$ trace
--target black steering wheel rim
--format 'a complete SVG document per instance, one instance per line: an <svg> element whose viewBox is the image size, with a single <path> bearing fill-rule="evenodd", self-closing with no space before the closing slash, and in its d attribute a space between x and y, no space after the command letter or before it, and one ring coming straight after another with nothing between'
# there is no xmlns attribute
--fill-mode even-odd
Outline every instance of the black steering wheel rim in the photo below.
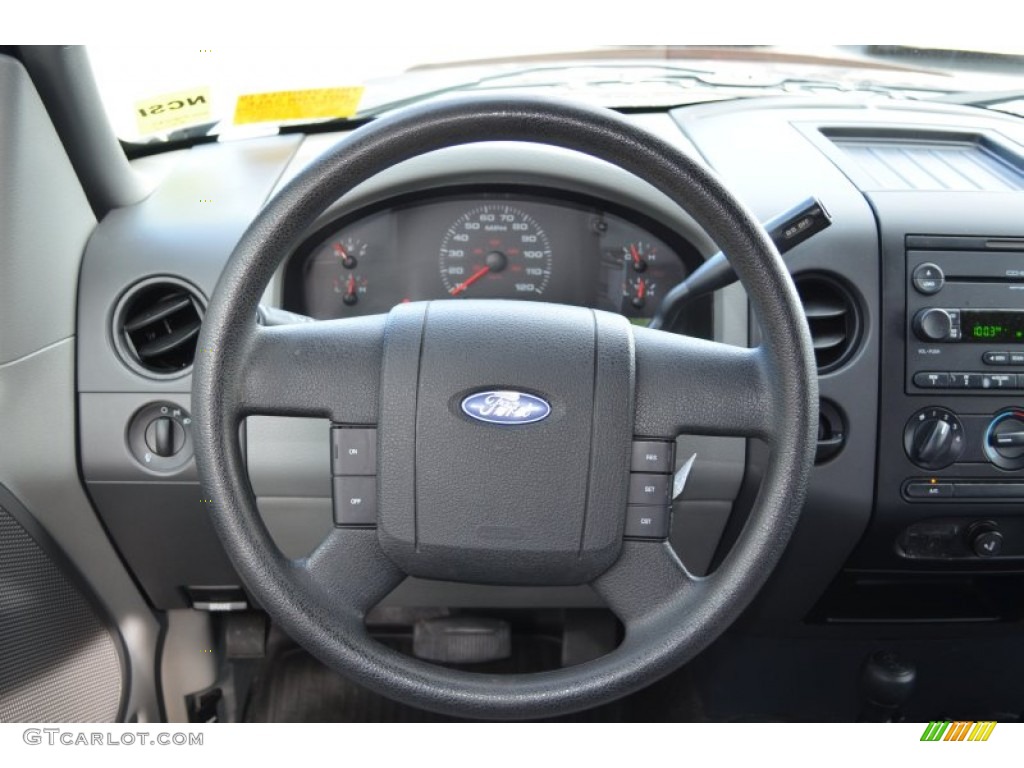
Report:
<svg viewBox="0 0 1024 768"><path fill-rule="evenodd" d="M193 379L194 438L198 468L214 525L230 558L249 589L286 632L326 664L380 693L435 712L479 718L510 719L561 715L605 703L643 687L688 661L722 632L751 601L774 568L797 521L813 459L817 421L817 380L810 338L792 280L760 225L709 171L662 140L642 132L612 112L536 98L472 98L413 108L359 129L293 179L264 208L237 245L212 296L201 335ZM297 336L299 346L273 346L255 323L257 305L276 268L318 216L344 194L388 167L427 152L480 141L514 141L547 144L588 153L639 176L684 208L727 254L748 293L762 329L762 346L748 353L706 343L685 347L703 365L690 372L667 333L637 330L637 375L673 383L676 373L701 386L701 393L671 393L687 398L703 433L760 436L772 444L771 458L748 521L729 555L713 575L699 579L687 573L667 544L626 542L615 565L593 582L626 624L626 638L617 650L597 660L563 670L499 678L435 667L390 650L369 638L363 622L365 611L401 577L397 567L379 548L375 531L338 530L306 561L290 561L278 551L259 517L238 441L239 421L282 393L282 386L262 378L258 361L294 362L290 390L319 392L325 384L302 364L317 355L354 370L354 388L378 407L372 378L360 379L360 357L336 351L338 336L373 346L389 332L383 323L371 320L326 324ZM637 395L635 423L674 424L670 402ZM268 410L293 415L335 415L331 408L297 404Z"/></svg>

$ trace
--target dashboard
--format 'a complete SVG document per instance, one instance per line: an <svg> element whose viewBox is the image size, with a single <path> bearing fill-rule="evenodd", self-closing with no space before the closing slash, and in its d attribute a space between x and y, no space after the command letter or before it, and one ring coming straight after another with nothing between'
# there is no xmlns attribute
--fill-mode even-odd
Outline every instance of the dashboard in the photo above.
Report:
<svg viewBox="0 0 1024 768"><path fill-rule="evenodd" d="M662 296L702 262L699 252L681 236L642 214L590 197L575 195L554 196L551 190L487 186L413 195L346 216L325 226L302 244L284 269L283 308L321 320L386 312L400 302L465 298L512 299L555 302L616 312L641 323L652 316Z"/></svg>
<svg viewBox="0 0 1024 768"><path fill-rule="evenodd" d="M814 194L830 210L833 226L796 247L785 257L804 303L818 358L821 402L820 449L802 518L781 565L748 613L749 621L790 627L946 620L924 596L939 583L955 583L964 601L948 609L955 620L1005 621L1020 603L1002 599L1024 590L1024 530L1014 512L1024 485L1020 445L984 445L990 434L1017 441L1023 377L1013 367L1024 347L1016 338L1024 247L1024 132L1020 120L970 108L908 103L885 105L796 97L740 100L627 117L711 168L762 222ZM493 298L556 302L613 311L644 324L662 296L718 249L697 222L628 172L582 155L543 146L495 143L464 146L410 160L359 186L295 238L263 295L264 305L325 319L381 313L406 300ZM147 419L166 407L186 437L191 385L188 365L155 372L125 361L133 349L122 340L136 300L178 307L183 338L200 318L231 251L265 201L340 138L342 134L296 135L205 145L139 160L136 167L159 180L147 201L109 214L93 234L84 257L78 307L78 396L81 471L96 509L155 607L185 607L202 588L238 584L202 508L194 464L186 454L169 463L147 453ZM269 531L290 557L308 553L332 526L328 423L303 419L249 418L244 426L245 454L255 495ZM684 496L675 503L671 543L694 573L711 570L742 527L770 449L760 443L729 438L680 436L674 451L678 465L694 458ZM550 591L412 582L393 598L402 605L593 606L594 594L565 587ZM672 330L741 346L757 344L758 329L741 286L735 285L692 304ZM948 338L955 321L973 337L970 345Z"/></svg>

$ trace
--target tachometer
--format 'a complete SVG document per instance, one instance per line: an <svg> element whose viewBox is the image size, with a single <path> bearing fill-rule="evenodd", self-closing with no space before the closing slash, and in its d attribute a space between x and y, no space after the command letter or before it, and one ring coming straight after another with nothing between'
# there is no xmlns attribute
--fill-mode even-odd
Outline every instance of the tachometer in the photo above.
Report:
<svg viewBox="0 0 1024 768"><path fill-rule="evenodd" d="M496 203L476 207L460 216L445 233L440 250L440 275L447 293L453 297L533 299L543 293L550 280L552 265L552 253L547 235L533 217L512 206Z"/></svg>

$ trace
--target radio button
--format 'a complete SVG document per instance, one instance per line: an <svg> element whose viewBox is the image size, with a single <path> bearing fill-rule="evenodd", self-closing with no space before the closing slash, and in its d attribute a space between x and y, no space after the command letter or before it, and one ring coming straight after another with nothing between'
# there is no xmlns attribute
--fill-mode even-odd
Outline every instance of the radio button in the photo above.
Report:
<svg viewBox="0 0 1024 768"><path fill-rule="evenodd" d="M998 351L987 351L982 356L982 360L985 365L1001 366L1010 364L1010 355L1008 352ZM1019 364L1024 364L1024 355L1022 355L1022 362Z"/></svg>
<svg viewBox="0 0 1024 768"><path fill-rule="evenodd" d="M984 389L1010 389L1016 387L1018 378L1017 374L982 374L982 382L981 387Z"/></svg>
<svg viewBox="0 0 1024 768"><path fill-rule="evenodd" d="M982 389L982 384L983 374L979 373L950 373L950 387L962 389Z"/></svg>
<svg viewBox="0 0 1024 768"><path fill-rule="evenodd" d="M1009 352L1009 364L1012 366L1024 366L1024 352Z"/></svg>
<svg viewBox="0 0 1024 768"><path fill-rule="evenodd" d="M942 269L937 265L933 263L925 263L918 266L913 270L912 277L914 288L920 293L926 295L932 295L940 291L944 284L944 275Z"/></svg>
<svg viewBox="0 0 1024 768"><path fill-rule="evenodd" d="M946 388L950 387L950 374L945 372L919 372L914 375L913 380L914 385L920 388Z"/></svg>

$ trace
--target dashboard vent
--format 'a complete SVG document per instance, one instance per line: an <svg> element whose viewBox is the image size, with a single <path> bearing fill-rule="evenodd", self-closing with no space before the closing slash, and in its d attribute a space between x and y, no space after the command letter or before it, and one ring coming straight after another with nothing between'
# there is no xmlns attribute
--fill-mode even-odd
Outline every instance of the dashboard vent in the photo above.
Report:
<svg viewBox="0 0 1024 768"><path fill-rule="evenodd" d="M135 370L146 375L165 378L183 375L192 367L203 315L203 306L197 292L185 283L168 278L157 278L136 285L126 293L115 312L114 335L117 347L126 363Z"/></svg>
<svg viewBox="0 0 1024 768"><path fill-rule="evenodd" d="M818 275L802 275L793 277L810 329L819 375L835 370L845 363L853 353L859 337L860 321L857 305L849 291L835 280Z"/></svg>

